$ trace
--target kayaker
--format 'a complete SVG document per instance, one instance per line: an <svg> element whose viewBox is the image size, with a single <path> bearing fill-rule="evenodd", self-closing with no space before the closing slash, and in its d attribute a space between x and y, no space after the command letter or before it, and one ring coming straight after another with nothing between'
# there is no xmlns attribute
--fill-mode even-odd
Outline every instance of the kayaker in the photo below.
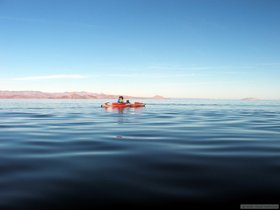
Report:
<svg viewBox="0 0 280 210"><path fill-rule="evenodd" d="M129 100L126 100L126 104L131 104Z"/></svg>
<svg viewBox="0 0 280 210"><path fill-rule="evenodd" d="M119 96L118 101L118 103L124 103L124 99L123 96Z"/></svg>

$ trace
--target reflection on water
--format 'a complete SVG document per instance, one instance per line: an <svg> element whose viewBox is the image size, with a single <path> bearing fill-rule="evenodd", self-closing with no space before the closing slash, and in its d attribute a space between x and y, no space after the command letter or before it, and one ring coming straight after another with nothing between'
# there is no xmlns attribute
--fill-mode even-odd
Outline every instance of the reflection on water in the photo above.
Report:
<svg viewBox="0 0 280 210"><path fill-rule="evenodd" d="M280 149L280 103L276 101L248 101L190 100L164 100L160 101L146 100L147 106L139 109L101 109L101 100L0 100L0 209L81 209L85 204L91 208L98 206L125 205L133 206L152 205L174 208L174 204L181 204L186 206L219 205L231 204L239 208L239 203L279 203L280 185Z"/></svg>

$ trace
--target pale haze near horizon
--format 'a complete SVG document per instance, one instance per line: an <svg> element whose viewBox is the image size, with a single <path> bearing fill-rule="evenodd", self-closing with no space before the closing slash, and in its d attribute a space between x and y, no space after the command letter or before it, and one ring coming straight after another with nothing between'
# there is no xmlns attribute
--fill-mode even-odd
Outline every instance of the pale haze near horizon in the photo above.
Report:
<svg viewBox="0 0 280 210"><path fill-rule="evenodd" d="M147 96L162 95L166 97L205 98L218 98L235 99L251 97L265 99L280 99L280 45L280 2L276 0L229 0L225 1L187 0L117 0L70 1L58 0L41 1L29 0L24 1L16 0L0 0L0 25L1 29L0 38L0 90L29 90L51 92L78 91L84 91L109 94L119 94L137 96Z"/></svg>

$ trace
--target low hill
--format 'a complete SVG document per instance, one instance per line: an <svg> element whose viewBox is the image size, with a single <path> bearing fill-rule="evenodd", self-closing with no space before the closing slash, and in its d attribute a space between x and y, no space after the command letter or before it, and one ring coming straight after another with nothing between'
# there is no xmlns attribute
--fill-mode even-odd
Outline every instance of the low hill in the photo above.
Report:
<svg viewBox="0 0 280 210"><path fill-rule="evenodd" d="M249 97L247 98L240 99L243 100L247 101L250 100L258 100L260 99Z"/></svg>
<svg viewBox="0 0 280 210"><path fill-rule="evenodd" d="M119 95L107 94L101 93L81 92L68 92L54 93L50 93L38 91L0 91L0 99L115 99L119 97ZM131 99L135 98L142 99L166 99L162 96L157 95L153 97L144 97L128 96L124 95L124 98Z"/></svg>

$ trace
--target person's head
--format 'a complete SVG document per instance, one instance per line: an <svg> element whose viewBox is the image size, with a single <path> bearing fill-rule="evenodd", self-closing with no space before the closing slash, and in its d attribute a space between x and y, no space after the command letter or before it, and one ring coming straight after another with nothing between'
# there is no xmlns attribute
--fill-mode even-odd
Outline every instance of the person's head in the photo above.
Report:
<svg viewBox="0 0 280 210"><path fill-rule="evenodd" d="M123 99L123 96L119 96L119 99Z"/></svg>

